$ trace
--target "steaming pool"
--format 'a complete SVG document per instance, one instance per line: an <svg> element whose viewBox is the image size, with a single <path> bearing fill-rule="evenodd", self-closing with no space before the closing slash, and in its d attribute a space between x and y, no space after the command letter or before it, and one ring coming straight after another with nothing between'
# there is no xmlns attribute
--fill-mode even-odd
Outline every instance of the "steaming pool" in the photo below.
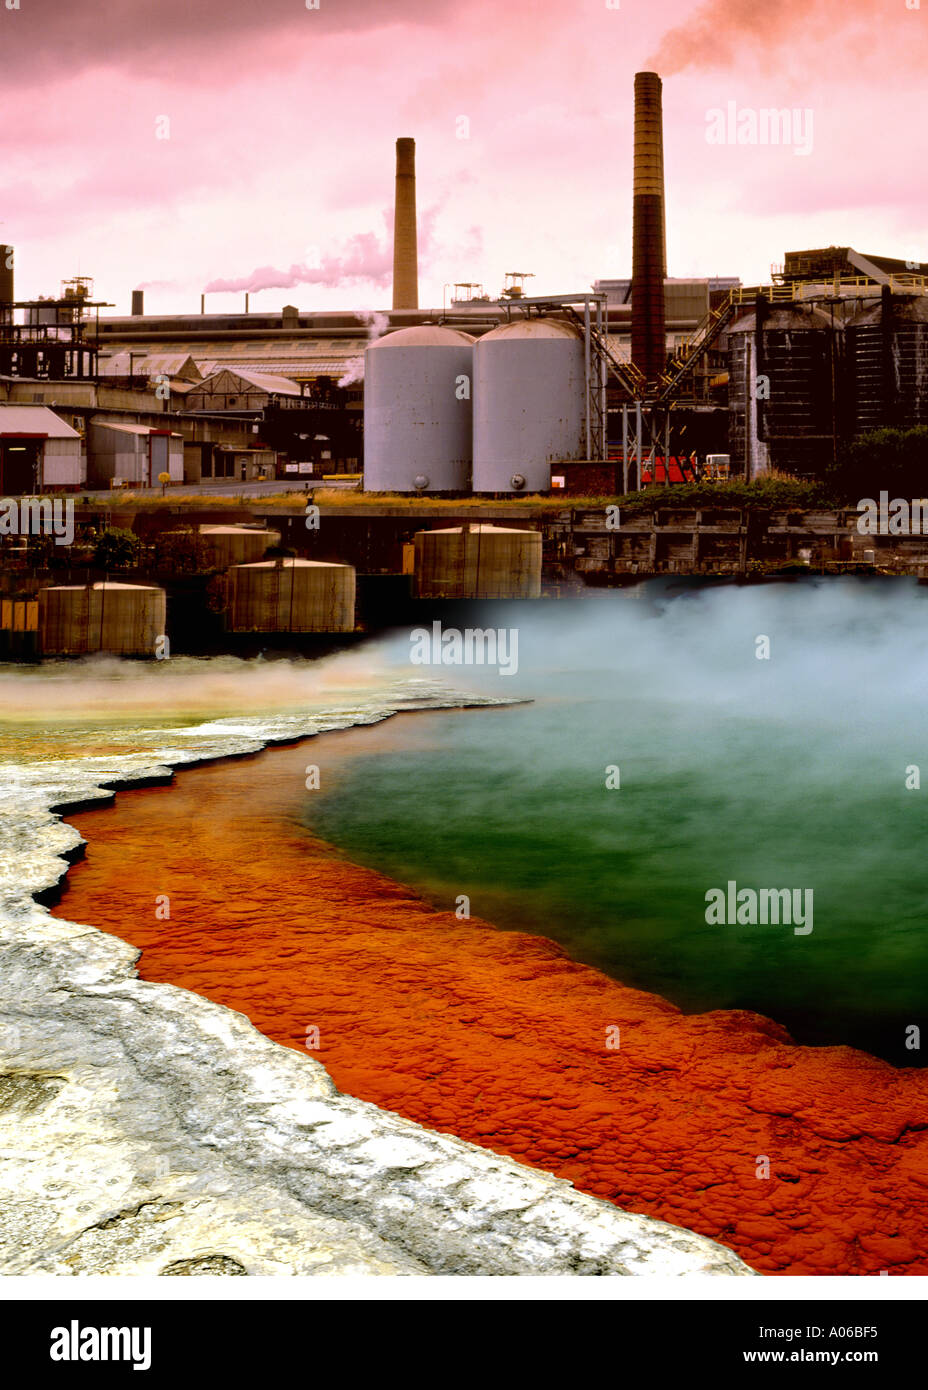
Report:
<svg viewBox="0 0 928 1390"><path fill-rule="evenodd" d="M809 581L793 584L699 589L661 584L554 603L482 605L474 623L517 633L518 670L411 664L408 630L318 663L182 659L156 666L100 661L0 670L4 706L0 759L12 768L63 768L90 756L109 764L254 751L265 740L380 721L395 710L416 710L415 718L391 721L366 756L351 758L302 798L304 825L356 861L415 888L437 907L469 911L502 927L546 935L619 981L663 995L686 1011L753 1009L785 1025L800 1043L850 1043L905 1067L922 1064L915 1030L924 1025L928 860L924 852L928 762L928 596L914 582ZM498 707L442 709L449 688L451 706L466 704L467 692ZM756 910L764 893L782 915Z"/></svg>

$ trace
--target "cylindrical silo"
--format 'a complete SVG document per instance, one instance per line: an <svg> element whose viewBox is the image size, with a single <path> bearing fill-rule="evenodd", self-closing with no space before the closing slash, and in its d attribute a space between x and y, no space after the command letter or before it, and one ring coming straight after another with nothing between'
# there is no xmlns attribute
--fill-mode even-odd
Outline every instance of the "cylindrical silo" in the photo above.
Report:
<svg viewBox="0 0 928 1390"><path fill-rule="evenodd" d="M364 403L364 488L369 492L460 492L469 488L472 454L472 409L473 337L459 330L434 325L396 330L372 344L365 351Z"/></svg>
<svg viewBox="0 0 928 1390"><path fill-rule="evenodd" d="M415 539L415 587L419 598L533 598L541 596L542 538L540 531L499 527L487 524L473 524L465 527L443 528L416 533Z"/></svg>
<svg viewBox="0 0 928 1390"><path fill-rule="evenodd" d="M352 632L355 626L355 569L348 565L287 558L235 566L230 569L226 629L234 632Z"/></svg>
<svg viewBox="0 0 928 1390"><path fill-rule="evenodd" d="M200 527L199 538L204 554L204 560L215 568L226 569L236 564L245 564L260 560L264 557L269 547L279 545L281 537L281 532L265 528L240 526L208 525Z"/></svg>
<svg viewBox="0 0 928 1390"><path fill-rule="evenodd" d="M836 424L834 410L835 336L829 317L817 309L795 305L773 308L760 296L756 308L737 319L729 331L729 449L733 473L752 479L771 470L808 475L821 474L833 459Z"/></svg>
<svg viewBox="0 0 928 1390"><path fill-rule="evenodd" d="M39 648L43 655L80 655L103 652L124 656L155 656L157 640L165 635L166 615L166 594L162 588L106 581L87 586L61 586L42 589L39 594Z"/></svg>
<svg viewBox="0 0 928 1390"><path fill-rule="evenodd" d="M586 396L584 347L581 333L571 324L552 318L519 320L498 327L479 339L474 348L474 422L473 491L478 492L536 492L549 490L552 464L584 457Z"/></svg>
<svg viewBox="0 0 928 1390"><path fill-rule="evenodd" d="M851 402L852 432L858 434L883 428L909 429L928 424L928 296L892 296L887 288L878 304L863 311L852 320L847 329L847 363Z"/></svg>

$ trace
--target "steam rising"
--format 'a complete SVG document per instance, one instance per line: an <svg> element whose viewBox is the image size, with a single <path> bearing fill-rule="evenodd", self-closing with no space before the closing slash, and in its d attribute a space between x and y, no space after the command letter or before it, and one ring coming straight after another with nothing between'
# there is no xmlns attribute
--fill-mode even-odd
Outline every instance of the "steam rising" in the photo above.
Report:
<svg viewBox="0 0 928 1390"><path fill-rule="evenodd" d="M177 657L167 662L135 663L108 657L92 657L73 663L49 664L38 671L25 667L0 666L0 736L9 723L48 725L56 721L168 721L265 712L269 714L330 705L334 700L375 696L397 673L384 665L374 650L343 652L317 661ZM398 674L406 677L412 673L407 667Z"/></svg>
<svg viewBox="0 0 928 1390"><path fill-rule="evenodd" d="M445 903L467 890L486 918L502 926L554 936L576 957L691 1009L744 1006L769 1015L803 1041L852 1043L907 1067L924 1060L905 1048L905 1027L923 1015L928 951L923 925L928 882L924 845L928 822L928 593L913 581L804 580L795 584L691 588L664 583L555 603L486 605L479 626L519 628L519 672L506 680L477 667L461 672L469 686L531 697L531 704L500 711L431 716L392 727L390 752L372 755L311 804L313 828L357 859ZM707 924L705 893L735 880L739 887L814 891L814 932L799 938L789 928ZM605 773L620 768L620 789L609 791ZM760 636L770 638L770 659L757 659ZM409 734L434 745L407 752ZM909 789L918 766L922 790Z"/></svg>
<svg viewBox="0 0 928 1390"><path fill-rule="evenodd" d="M753 51L760 55L790 41L805 45L823 38L836 42L853 32L860 44L869 43L870 34L856 34L857 27L865 27L872 21L877 28L887 21L886 7L877 0L856 0L852 7L843 0L768 0L761 5L755 0L706 0L687 20L669 30L646 66L667 77L689 68L702 69L728 67L744 54Z"/></svg>
<svg viewBox="0 0 928 1390"><path fill-rule="evenodd" d="M389 329L389 315L373 311L367 311L359 314L360 319L368 324L368 344L375 342ZM364 354L350 360L344 373L337 383L341 388L364 380Z"/></svg>
<svg viewBox="0 0 928 1390"><path fill-rule="evenodd" d="M268 289L290 289L302 284L319 285L329 288L353 285L359 283L372 283L380 287L389 286L392 276L392 249L386 241L382 241L372 232L363 232L351 238L340 255L322 257L319 265L294 264L286 271L267 266L256 269L250 275L236 279L215 279L205 286L205 293L238 291L253 292Z"/></svg>

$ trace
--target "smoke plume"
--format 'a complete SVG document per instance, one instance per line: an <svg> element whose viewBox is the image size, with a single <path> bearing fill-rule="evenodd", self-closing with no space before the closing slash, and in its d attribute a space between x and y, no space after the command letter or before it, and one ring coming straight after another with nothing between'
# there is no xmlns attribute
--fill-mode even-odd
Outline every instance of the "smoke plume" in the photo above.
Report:
<svg viewBox="0 0 928 1390"><path fill-rule="evenodd" d="M759 54L776 49L789 42L805 46L825 38L836 44L854 38L861 42L870 42L866 32L871 21L878 26L886 21L886 7L877 0L856 0L852 7L843 0L767 0L763 5L754 0L707 0L683 23L671 28L665 35L646 66L667 77L689 68L699 69L728 67L735 59L753 51Z"/></svg>
<svg viewBox="0 0 928 1390"><path fill-rule="evenodd" d="M374 311L363 311L358 316L368 324L368 346L380 338L387 330L389 326L389 315ZM341 388L363 381L364 377L364 354L349 360L344 373L337 383Z"/></svg>
<svg viewBox="0 0 928 1390"><path fill-rule="evenodd" d="M340 287L362 282L384 287L389 286L392 275L392 248L371 232L358 233L348 241L341 255L323 256L316 267L297 262L287 270L280 270L270 266L260 267L247 276L235 279L216 279L207 284L204 292L255 292L267 289L289 289L304 284L322 285L328 288Z"/></svg>

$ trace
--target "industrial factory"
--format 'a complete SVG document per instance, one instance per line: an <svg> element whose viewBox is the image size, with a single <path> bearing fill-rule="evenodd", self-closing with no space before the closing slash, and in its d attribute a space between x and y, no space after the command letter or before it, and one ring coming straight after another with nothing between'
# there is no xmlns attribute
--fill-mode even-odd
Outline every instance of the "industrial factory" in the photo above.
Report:
<svg viewBox="0 0 928 1390"><path fill-rule="evenodd" d="M673 278L667 271L662 79L646 71L635 75L631 275L555 295L531 295L528 271L509 271L496 298L462 280L440 308L420 309L415 140L396 140L392 305L381 312L256 312L208 314L205 293L195 314L153 317L137 289L128 317L107 316L87 276L66 280L55 298L15 299L13 247L0 247L0 496L76 495L86 560L52 585L25 537L0 536L4 601L0 643L13 652L19 634L35 633L36 650L52 655L101 650L147 655L180 610L176 554L165 568L162 531L193 556L189 567L205 584L190 612L210 613L225 635L351 633L374 613L397 612L396 599L372 601L366 578L392 578L416 601L535 596L563 583L669 571L745 574L750 565L879 563L875 545L862 554L847 514L770 514L759 521L726 504L725 484L781 477L812 484L828 475L847 446L877 430L928 427L928 279L919 265L846 247L787 252L764 286L744 286L737 277ZM305 490L340 484L342 502L320 535L298 511L262 512L256 493L277 483ZM131 583L112 573L104 551L87 559L90 534L108 528L126 496L140 554ZM250 488L249 506L222 537L221 515L165 512L155 526L139 499L240 493ZM676 484L718 485L718 505L666 513ZM591 499L625 498L623 527L608 536ZM928 572L928 553L882 561ZM654 506L630 510L629 494L644 494ZM368 495L352 515L351 496Z"/></svg>

